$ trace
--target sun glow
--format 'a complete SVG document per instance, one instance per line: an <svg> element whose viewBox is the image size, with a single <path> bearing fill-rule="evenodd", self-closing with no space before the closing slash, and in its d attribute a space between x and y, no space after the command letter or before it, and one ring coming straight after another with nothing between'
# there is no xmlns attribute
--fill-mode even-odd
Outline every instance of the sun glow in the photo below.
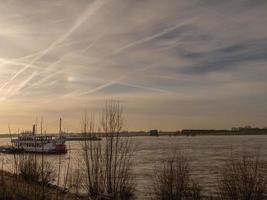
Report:
<svg viewBox="0 0 267 200"><path fill-rule="evenodd" d="M74 77L72 76L68 76L67 79L68 82L73 82L74 81Z"/></svg>

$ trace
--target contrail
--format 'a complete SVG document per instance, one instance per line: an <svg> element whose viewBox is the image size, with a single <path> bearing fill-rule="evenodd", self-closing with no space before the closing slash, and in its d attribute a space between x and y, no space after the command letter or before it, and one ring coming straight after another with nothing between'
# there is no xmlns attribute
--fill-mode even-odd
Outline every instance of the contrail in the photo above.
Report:
<svg viewBox="0 0 267 200"><path fill-rule="evenodd" d="M37 61L40 59L52 50L53 50L54 47L63 42L74 32L75 32L78 27L82 24L92 15L99 9L100 9L105 1L103 1L97 0L99 1L94 1L94 3L90 4L83 14L78 18L74 24L68 31L55 41L47 48L44 50L29 63L22 68L16 73L5 83L0 87L0 91L1 90L5 87L17 77L26 70Z"/></svg>
<svg viewBox="0 0 267 200"><path fill-rule="evenodd" d="M144 38L133 42L128 44L128 45L122 47L113 52L110 56L112 56L120 53L127 49L140 44L150 41L166 34L186 24L193 22L196 18L194 18L181 23L176 25L172 27L166 29L153 35ZM80 94L81 96L84 95L93 93L105 88L115 83L119 83L120 80L132 74L134 74L140 71L143 71L149 68L154 68L152 67L147 67L140 70L136 70L136 71L126 74L114 80L108 82L104 84L86 92L84 92ZM159 91L164 92L162 91L169 92L167 91L154 88L154 91ZM138 87L137 85L134 86ZM148 88L149 87L145 88L148 89ZM143 86L138 86L141 87ZM151 87L150 89L152 89Z"/></svg>
<svg viewBox="0 0 267 200"><path fill-rule="evenodd" d="M25 88L34 77L35 76L38 74L41 74L39 73L32 73L30 76L25 79L26 80L22 82L23 86L24 87L19 87L14 91L12 91L12 95L14 95L18 93L22 88ZM57 74L59 72L56 72L51 75L51 76L44 78L45 80L42 79L37 82L33 84L29 87L27 88L29 89L35 86L40 84L40 83L44 82L50 78L51 77ZM55 62L48 66L48 68L57 64L62 60L60 58L59 60Z"/></svg>
<svg viewBox="0 0 267 200"><path fill-rule="evenodd" d="M184 25L191 23L197 19L197 17L196 17L194 18L193 18L178 24L172 27L166 29L162 31L148 37L142 38L144 39L137 40L122 47L113 52L110 56L112 56L120 53L127 49L140 44L150 41L166 34L177 29L178 28ZM118 80L125 78L130 75L133 74L134 74L140 71L143 71L149 68L154 68L152 67L146 67L141 70L137 70L128 74L125 75L117 79L104 84L98 87L87 92L80 94L82 95L89 94L95 92L111 85L115 83L113 82L118 82ZM162 90L154 88L155 91L161 91L170 92L168 91ZM137 85L134 86L138 87ZM148 88L149 87L145 88L148 89ZM138 86L141 87L143 86ZM150 89L152 89L151 87Z"/></svg>
<svg viewBox="0 0 267 200"><path fill-rule="evenodd" d="M163 47L159 50L163 51L171 49L177 47L180 43L181 45L181 39L182 41L181 37L180 39L176 41L172 44L165 47Z"/></svg>
<svg viewBox="0 0 267 200"><path fill-rule="evenodd" d="M132 87L143 89L149 90L157 92L166 93L171 93L170 91L157 88L144 86L140 85L127 83L123 82L124 83L120 82L118 83L120 84Z"/></svg>
<svg viewBox="0 0 267 200"><path fill-rule="evenodd" d="M4 59L5 58L0 58L0 63L10 65L14 65L19 66L27 64L25 62L21 62L12 60ZM39 67L35 65L32 65L31 68L38 69Z"/></svg>
<svg viewBox="0 0 267 200"><path fill-rule="evenodd" d="M39 51L38 51L34 53L26 55L25 56L19 57L13 60L19 61L21 60L25 60L33 58L41 54L43 50ZM54 49L56 48L60 48L73 45L73 44L77 44L86 42L88 39L84 40L76 41L71 41L67 43L65 42L66 43L58 44L58 45L54 47Z"/></svg>
<svg viewBox="0 0 267 200"><path fill-rule="evenodd" d="M190 19L189 19L181 23L177 24L174 26L168 28L160 32L154 34L148 37L143 38L139 40L137 40L119 48L112 53L108 55L101 59L108 59L122 52L127 49L140 44L150 41L166 34L174 30L187 24L189 24L193 22L200 17L195 17ZM179 40L174 44L178 46ZM90 63L93 64L97 64L97 62L95 63ZM174 47L170 47L168 48L172 48ZM166 49L168 49L167 47ZM162 50L164 50L163 48Z"/></svg>
<svg viewBox="0 0 267 200"><path fill-rule="evenodd" d="M40 85L42 83L43 83L48 80L52 77L55 76L55 75L65 71L65 68L64 70L56 71L55 71L50 75L40 80L31 86L30 87L30 88ZM62 60L67 57L73 54L74 53L68 53L64 55L63 56L53 63L52 63L46 68L46 72L47 71L53 68L60 63L61 63ZM96 38L84 49L79 52L83 53L86 52L88 50L92 47L93 47L96 42L105 34L103 33L101 34Z"/></svg>
<svg viewBox="0 0 267 200"><path fill-rule="evenodd" d="M79 96L81 96L94 93L107 87L116 83L122 84L130 86L135 87L146 89L148 89L160 92L169 92L169 91L156 88L149 87L136 85L127 83L121 82L122 79L126 78L130 75L133 75L141 71L144 71L148 69L153 68L153 66L149 66L138 70L133 71L123 75L118 78L117 78L114 80L110 81L95 88L85 92L79 94Z"/></svg>
<svg viewBox="0 0 267 200"><path fill-rule="evenodd" d="M115 83L117 83L117 81L111 81L107 83L99 86L91 90L81 93L79 96L82 96L97 92L98 91L107 87Z"/></svg>
<svg viewBox="0 0 267 200"><path fill-rule="evenodd" d="M52 77L60 73L65 71L65 68L64 70L56 71L55 71L50 75L40 80L32 85L27 89L29 89L33 87L35 87L43 83L48 80ZM64 55L56 61L52 63L47 67L46 66L46 71L47 71L53 68L60 63L61 63L62 60L67 57L75 53L68 53ZM101 34L96 38L92 41L91 42L85 49L80 50L81 53L84 53L85 52L95 45L96 42L104 35L107 30L106 28L106 30L101 33L103 34Z"/></svg>
<svg viewBox="0 0 267 200"><path fill-rule="evenodd" d="M197 18L195 16L195 18L185 21L174 26L166 29L162 31L148 37L143 38L139 40L137 40L126 45L114 51L112 55L115 55L122 52L127 49L140 44L153 40L170 32L176 30L176 29L192 22Z"/></svg>
<svg viewBox="0 0 267 200"><path fill-rule="evenodd" d="M7 93L6 96L9 96L7 95L11 96L16 94L17 92L18 91L22 89L26 86L29 81L30 81L36 76L37 72L33 72L28 78L21 83L20 83L14 91L14 88L11 92L11 94Z"/></svg>
<svg viewBox="0 0 267 200"><path fill-rule="evenodd" d="M33 58L39 55L42 51L39 51L35 52L31 54L26 55L15 59L16 60L25 60Z"/></svg>
<svg viewBox="0 0 267 200"><path fill-rule="evenodd" d="M119 81L111 81L107 83L106 83L95 88L91 90L81 93L79 96L82 96L94 93L103 89L107 87L117 83L118 84L119 84L132 87L137 88L148 90L154 91L156 92L167 93L171 93L170 91L157 88L152 87L142 86L140 85L127 83Z"/></svg>
<svg viewBox="0 0 267 200"><path fill-rule="evenodd" d="M59 70L52 73L44 78L41 79L33 84L29 87L27 88L29 89L37 86L43 83L48 80L52 77L58 75L56 74L60 74L60 73L65 71L65 69L63 70ZM54 66L62 61L61 60L60 58L59 60L51 64L50 66ZM49 70L48 68L47 70Z"/></svg>
<svg viewBox="0 0 267 200"><path fill-rule="evenodd" d="M80 52L84 53L94 46L96 42L100 41L98 40L101 39L106 32L107 32L108 28L106 29L96 38L83 50Z"/></svg>

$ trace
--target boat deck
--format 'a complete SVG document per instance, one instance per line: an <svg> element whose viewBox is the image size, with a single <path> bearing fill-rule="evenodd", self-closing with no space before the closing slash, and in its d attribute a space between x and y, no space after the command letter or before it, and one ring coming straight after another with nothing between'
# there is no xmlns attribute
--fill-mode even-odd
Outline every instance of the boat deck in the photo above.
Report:
<svg viewBox="0 0 267 200"><path fill-rule="evenodd" d="M15 148L11 146L0 146L0 153L9 154L20 154L24 153L25 154L59 154L57 155L62 154L66 154L67 152L68 151L63 152L51 151L28 151L22 148Z"/></svg>

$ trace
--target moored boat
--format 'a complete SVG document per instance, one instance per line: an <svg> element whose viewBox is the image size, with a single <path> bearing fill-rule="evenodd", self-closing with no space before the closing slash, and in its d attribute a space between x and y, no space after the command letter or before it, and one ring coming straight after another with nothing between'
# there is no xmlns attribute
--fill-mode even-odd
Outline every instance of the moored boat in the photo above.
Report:
<svg viewBox="0 0 267 200"><path fill-rule="evenodd" d="M33 127L32 133L31 131L20 133L17 138L12 138L11 136L11 145L7 146L1 146L0 148L0 152L3 153L33 153L54 154L63 154L67 153L67 149L65 144L66 138L64 138L61 134L61 118L60 120L60 132L59 136L36 134L35 124Z"/></svg>
<svg viewBox="0 0 267 200"><path fill-rule="evenodd" d="M11 139L12 147L11 149L14 151L18 150L19 151L31 153L39 153L58 154L63 154L67 153L67 149L65 143L65 139L61 137L46 136L40 135L35 135L32 133L22 133L15 139Z"/></svg>

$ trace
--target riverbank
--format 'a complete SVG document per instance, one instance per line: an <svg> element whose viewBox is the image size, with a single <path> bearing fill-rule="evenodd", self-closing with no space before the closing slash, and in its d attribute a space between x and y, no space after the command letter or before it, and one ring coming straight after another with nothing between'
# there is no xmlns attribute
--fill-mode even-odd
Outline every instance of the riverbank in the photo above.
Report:
<svg viewBox="0 0 267 200"><path fill-rule="evenodd" d="M38 199L51 200L62 199L66 200L83 199L83 198L75 195L56 186L57 185L47 184L43 185L42 183L38 183L29 181L27 181L22 177L19 175L13 174L9 172L1 170L0 173L0 199L17 200L17 199L30 200Z"/></svg>

